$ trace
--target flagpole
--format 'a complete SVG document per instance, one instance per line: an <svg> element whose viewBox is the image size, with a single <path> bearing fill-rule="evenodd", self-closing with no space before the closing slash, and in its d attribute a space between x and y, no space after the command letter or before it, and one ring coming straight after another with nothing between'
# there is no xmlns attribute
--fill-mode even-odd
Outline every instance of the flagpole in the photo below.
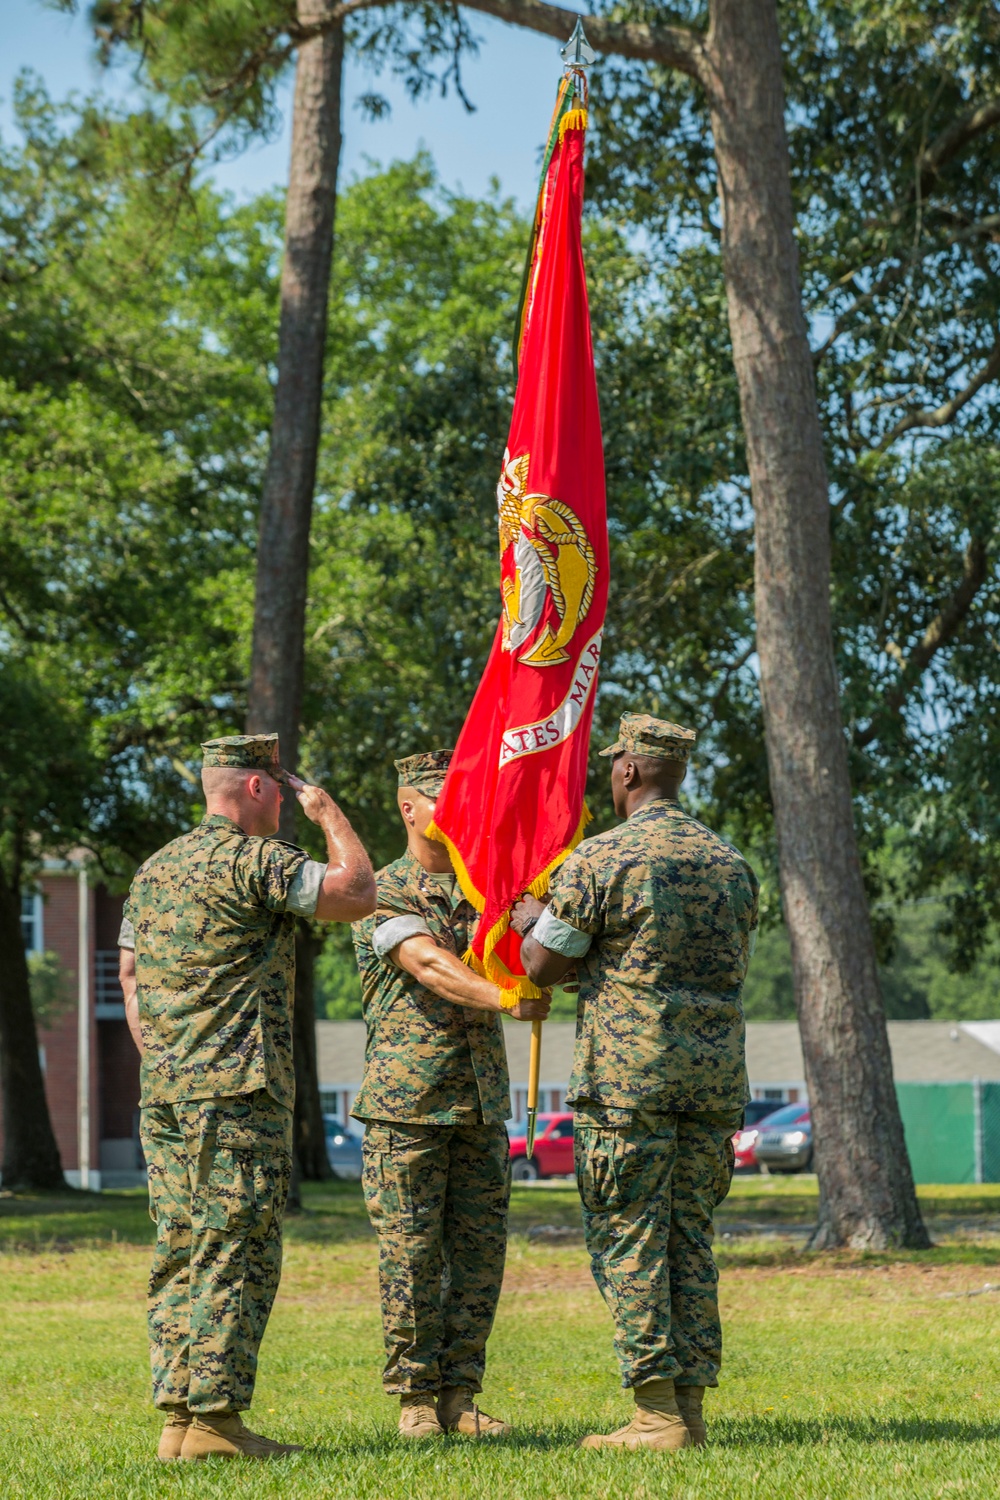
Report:
<svg viewBox="0 0 1000 1500"><path fill-rule="evenodd" d="M533 1152L536 1130L541 1052L542 1021L533 1021L530 1047L527 1107L526 1156L529 1160ZM597 55L588 43L581 20L578 16L573 32L561 52L564 63L564 71L567 75L576 74L581 81L584 77L584 70L593 64ZM519 324L524 309L525 289L522 289L522 308L519 312ZM515 372L517 368L517 340L515 340ZM529 252L529 269L532 256Z"/></svg>
<svg viewBox="0 0 1000 1500"><path fill-rule="evenodd" d="M541 1048L542 1024L540 1020L532 1021L529 1062L526 1144L526 1158L530 1159L533 1152L536 1130Z"/></svg>

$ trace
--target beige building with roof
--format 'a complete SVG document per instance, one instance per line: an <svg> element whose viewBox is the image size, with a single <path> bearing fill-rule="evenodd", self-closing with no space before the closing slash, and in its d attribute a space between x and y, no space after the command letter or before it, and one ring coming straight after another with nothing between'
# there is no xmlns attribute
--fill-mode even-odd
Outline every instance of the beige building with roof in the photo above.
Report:
<svg viewBox="0 0 1000 1500"><path fill-rule="evenodd" d="M889 1021L888 1029L896 1083L1000 1082L1000 1022L919 1021ZM798 1026L793 1022L760 1022L747 1025L747 1061L752 1096L774 1099L776 1103L797 1101L807 1096ZM320 1080L325 1109L345 1121L363 1076L365 1029L363 1021L331 1022L317 1022ZM573 1022L553 1021L543 1027L541 1108L555 1111L564 1107L565 1092L571 1072L575 1029ZM507 1020L505 1027L512 1096L512 1120L524 1119L527 1086L530 1025Z"/></svg>

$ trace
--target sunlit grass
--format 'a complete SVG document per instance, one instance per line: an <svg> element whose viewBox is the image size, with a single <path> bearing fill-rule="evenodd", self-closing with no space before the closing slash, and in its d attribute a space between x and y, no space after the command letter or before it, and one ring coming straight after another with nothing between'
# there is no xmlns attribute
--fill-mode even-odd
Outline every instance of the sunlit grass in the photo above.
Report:
<svg viewBox="0 0 1000 1500"><path fill-rule="evenodd" d="M994 1187L923 1190L939 1243L930 1253L891 1256L808 1256L801 1249L816 1202L815 1179L752 1179L738 1183L719 1217L720 1241L727 1348L722 1386L711 1398L712 1445L707 1451L674 1456L580 1453L574 1444L587 1431L616 1425L629 1414L611 1355L609 1318L590 1280L573 1187L558 1184L516 1191L507 1279L493 1339L484 1405L516 1422L516 1438L491 1448L455 1439L417 1452L395 1439L395 1405L379 1391L381 1355L373 1242L356 1185L307 1189L307 1212L290 1220L284 1280L265 1344L253 1422L264 1431L307 1443L310 1451L273 1469L241 1464L162 1468L152 1458L159 1424L148 1404L143 1290L151 1227L142 1195L0 1200L0 1275L4 1289L0 1360L0 1494L38 1500L74 1497L216 1496L371 1497L376 1500L470 1500L471 1496L699 1500L995 1496L1000 1362L996 1336L999 1295L981 1288L1000 1281L999 1190Z"/></svg>

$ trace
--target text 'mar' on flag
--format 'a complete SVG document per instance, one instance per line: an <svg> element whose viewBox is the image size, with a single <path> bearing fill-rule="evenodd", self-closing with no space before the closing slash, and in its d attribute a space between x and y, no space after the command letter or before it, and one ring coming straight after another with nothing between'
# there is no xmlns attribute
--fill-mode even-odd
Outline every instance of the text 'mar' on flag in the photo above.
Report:
<svg viewBox="0 0 1000 1500"><path fill-rule="evenodd" d="M509 435L498 486L501 618L489 658L455 750L430 833L447 844L464 892L482 914L467 960L505 989L509 1002L538 993L521 968L519 938L509 927L509 908L524 891L544 895L551 872L579 842L588 815L583 804L589 741L608 588L608 551L603 451L581 236L586 118L584 76L570 73L561 85L546 152L517 332L518 379Z"/></svg>

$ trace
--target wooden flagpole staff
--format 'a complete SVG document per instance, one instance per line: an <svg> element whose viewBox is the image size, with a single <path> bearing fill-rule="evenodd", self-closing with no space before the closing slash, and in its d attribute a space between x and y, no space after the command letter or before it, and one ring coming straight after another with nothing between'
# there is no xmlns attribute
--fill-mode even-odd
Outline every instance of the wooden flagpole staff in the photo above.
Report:
<svg viewBox="0 0 1000 1500"><path fill-rule="evenodd" d="M526 1142L526 1158L530 1159L533 1152L536 1131L542 1028L542 1021L536 1020L531 1023L531 1034L529 1064Z"/></svg>

